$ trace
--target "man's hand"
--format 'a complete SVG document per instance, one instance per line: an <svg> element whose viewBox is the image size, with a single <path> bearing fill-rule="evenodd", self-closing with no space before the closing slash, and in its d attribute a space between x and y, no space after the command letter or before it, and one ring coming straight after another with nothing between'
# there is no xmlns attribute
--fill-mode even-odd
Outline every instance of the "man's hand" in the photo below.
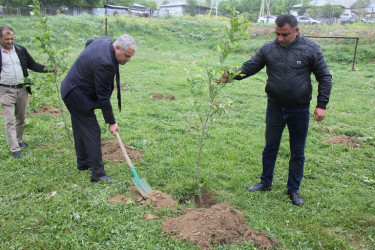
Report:
<svg viewBox="0 0 375 250"><path fill-rule="evenodd" d="M317 121L322 121L324 119L326 111L325 110L325 109L317 107L314 111L313 115L313 119Z"/></svg>
<svg viewBox="0 0 375 250"><path fill-rule="evenodd" d="M114 135L112 136L116 136L116 132L119 132L119 128L117 124L117 123L113 124L110 124L109 127L110 132Z"/></svg>
<svg viewBox="0 0 375 250"><path fill-rule="evenodd" d="M50 70L51 73L53 73L57 74L59 72L59 68L57 67L52 67Z"/></svg>
<svg viewBox="0 0 375 250"><path fill-rule="evenodd" d="M218 83L222 82L226 83L228 81L229 75L227 71L225 71L220 79L216 79L216 81L214 82Z"/></svg>

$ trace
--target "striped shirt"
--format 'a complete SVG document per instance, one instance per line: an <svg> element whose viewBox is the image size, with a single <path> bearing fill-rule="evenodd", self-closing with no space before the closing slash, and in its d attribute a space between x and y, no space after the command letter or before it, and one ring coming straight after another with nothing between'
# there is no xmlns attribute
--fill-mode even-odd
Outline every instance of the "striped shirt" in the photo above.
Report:
<svg viewBox="0 0 375 250"><path fill-rule="evenodd" d="M24 78L21 64L17 54L15 50L14 45L13 48L11 52L9 52L1 48L2 61L0 79L0 84L9 85L16 85L24 82Z"/></svg>

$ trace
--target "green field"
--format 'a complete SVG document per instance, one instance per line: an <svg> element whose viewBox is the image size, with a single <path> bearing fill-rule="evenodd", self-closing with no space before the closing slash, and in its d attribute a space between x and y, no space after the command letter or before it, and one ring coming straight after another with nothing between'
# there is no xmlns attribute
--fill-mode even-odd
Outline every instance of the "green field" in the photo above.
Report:
<svg viewBox="0 0 375 250"><path fill-rule="evenodd" d="M261 171L261 155L264 145L266 95L264 91L266 76L265 70L252 77L226 85L218 100L223 103L232 103L223 115L216 117L209 123L202 156L200 173L202 190L212 195L218 203L229 203L242 213L248 225L261 232L267 232L278 240L285 249L374 249L375 239L375 24L358 24L343 26L301 27L301 34L359 36L359 42L355 70L351 71L354 48L354 40L317 39L325 55L333 77L333 86L325 120L319 123L311 119L306 149L305 175L299 192L306 203L301 207L294 207L286 194L286 184L288 173L289 147L287 129L284 134L276 165L273 191L264 193L250 193L245 188L258 182ZM109 176L119 180L116 184L90 183L90 171L82 172L76 171L74 146L67 136L61 116L49 114L31 114L41 108L59 104L54 83L40 85L37 79L43 75L31 74L36 80L29 106L24 140L30 146L22 152L22 159L13 159L8 149L4 129L0 129L0 249L193 249L197 246L187 241L179 241L163 232L161 226L163 219L178 216L186 207L195 207L192 203L178 205L178 209L163 209L155 211L153 207L139 204L136 200L121 204L108 204L107 200L117 194L130 195L131 175L125 161L113 163L105 159L105 167ZM209 64L215 65L218 61L216 49L217 34L214 28L220 29L228 20L205 17L161 19L146 19L134 17L110 17L108 21L108 35L114 39L125 32L132 35L138 43L137 52L130 63L120 68L123 100L123 111L118 113L115 93L112 101L122 140L144 154L140 162L134 164L138 174L147 180L151 187L173 196L177 202L197 193L196 180L196 162L199 144L197 131L191 127L198 121L187 79L196 69L204 57ZM71 65L82 50L87 39L104 35L104 19L85 15L74 17L60 15L48 18L55 48L71 48L66 57L66 64ZM37 18L1 15L0 24L11 26L15 31L15 42L26 47L37 61L43 62L47 59L34 44L38 29L34 28ZM252 24L249 39L243 41L243 47L229 56L227 65L237 65L248 59L262 43L274 37L266 32L273 27ZM353 148L346 145L333 145L324 141L344 134L359 140L358 147ZM97 115L102 128L102 139L115 140L108 130L100 111ZM220 245L215 249L253 249L250 243L238 246ZM176 100L157 100L149 97L156 93L175 96ZM159 215L160 220L144 221L147 213ZM317 86L315 81L311 112L316 105ZM65 77L61 73L59 82Z"/></svg>

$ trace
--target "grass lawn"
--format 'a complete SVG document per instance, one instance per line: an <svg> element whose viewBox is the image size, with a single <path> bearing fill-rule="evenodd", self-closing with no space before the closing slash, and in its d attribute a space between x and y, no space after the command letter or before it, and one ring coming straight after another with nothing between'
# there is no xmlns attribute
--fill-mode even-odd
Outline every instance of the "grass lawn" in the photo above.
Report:
<svg viewBox="0 0 375 250"><path fill-rule="evenodd" d="M266 95L264 91L266 76L265 70L252 77L229 84L220 94L219 101L232 103L223 115L216 117L209 123L202 156L200 173L202 189L212 195L218 203L229 203L242 213L248 225L259 231L267 232L278 240L285 249L373 249L375 244L375 63L374 26L322 26L313 31L323 35L341 29L350 35L360 35L355 71L350 71L354 47L353 41L319 41L333 76L333 87L326 117L321 123L311 119L306 149L306 160L304 177L300 190L305 206L294 207L286 194L289 154L288 131L285 130L276 165L272 192L250 193L245 188L258 182L261 171L261 156L264 145ZM28 112L24 140L30 146L22 152L22 159L13 159L8 149L4 129L0 129L0 249L195 249L196 245L187 241L179 241L163 232L161 226L163 219L180 215L185 208L195 206L191 203L182 204L175 208L156 209L142 205L134 199L122 204L108 204L108 199L118 194L131 195L131 175L125 161L114 163L104 158L105 168L109 176L119 180L116 184L90 183L90 171L80 172L76 170L74 146L67 136L61 116L49 114L31 114L43 106L58 105L54 84L40 85L36 81ZM196 162L199 144L197 131L192 127L197 121L187 77L195 73L203 56L211 65L218 62L215 44L217 37L212 29L221 27L227 21L207 18L153 19L110 17L109 22L109 35L114 38L123 33L130 33L138 43L137 52L130 63L120 69L121 75L123 110L118 113L116 93L111 98L123 142L144 153L141 161L135 164L138 174L147 180L151 187L171 195L177 201L196 193ZM56 47L72 47L65 60L70 66L82 50L87 39L103 35L103 19L85 15L78 17L55 16L49 19ZM34 45L33 37L38 31L31 27L37 20L31 17L0 17L1 22L14 27L16 42L26 47L37 61L42 62L45 58ZM228 60L228 64L240 64L251 56L257 47L273 36L256 35L243 42L243 49L236 51ZM341 135L353 136L359 140L359 146L354 148L345 145L333 145L323 141ZM102 129L102 139L115 140L108 130L100 111L96 114ZM218 249L253 249L252 244L244 243L240 246L226 245L214 246ZM177 100L160 100L149 97L156 93L174 95ZM156 214L161 219L148 221L143 218L149 213ZM316 105L317 86L315 81L311 112ZM251 29L265 29L254 24ZM312 27L302 27L307 34ZM0 115L0 124L4 122Z"/></svg>

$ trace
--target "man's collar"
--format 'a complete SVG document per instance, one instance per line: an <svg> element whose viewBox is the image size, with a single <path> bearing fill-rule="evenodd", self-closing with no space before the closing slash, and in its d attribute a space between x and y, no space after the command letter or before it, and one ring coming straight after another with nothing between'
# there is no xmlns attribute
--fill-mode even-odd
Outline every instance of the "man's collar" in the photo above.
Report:
<svg viewBox="0 0 375 250"><path fill-rule="evenodd" d="M1 45L0 48L1 46L1 51L8 53L12 53L10 52L14 51L15 47L13 44L12 49L13 50L9 51L5 50Z"/></svg>

